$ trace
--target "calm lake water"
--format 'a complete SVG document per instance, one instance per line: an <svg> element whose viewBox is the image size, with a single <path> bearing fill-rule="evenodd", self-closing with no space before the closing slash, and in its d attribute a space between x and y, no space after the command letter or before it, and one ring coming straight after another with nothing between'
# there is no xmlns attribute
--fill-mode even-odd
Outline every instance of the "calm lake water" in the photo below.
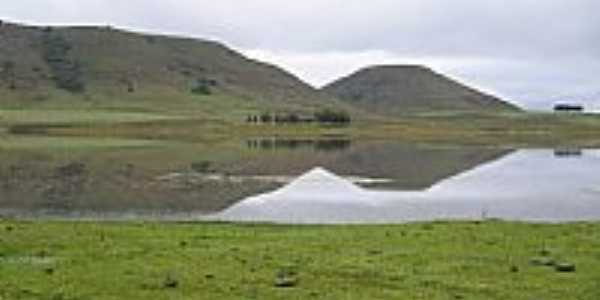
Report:
<svg viewBox="0 0 600 300"><path fill-rule="evenodd" d="M292 223L396 223L431 220L497 218L511 220L554 222L589 220L600 220L600 150L586 149L531 149L521 150L482 147L413 145L382 141L352 141L342 138L313 140L253 139L242 141L229 141L213 145L173 143L127 147L73 147L73 142L57 141L56 147L48 147L53 141L44 140L44 147L24 147L32 142L12 142L11 147L0 147L0 214L5 217L19 218L208 220Z"/></svg>
<svg viewBox="0 0 600 300"><path fill-rule="evenodd" d="M428 220L497 218L511 220L554 222L600 219L600 150L586 150L575 156L561 154L557 155L554 150L519 150L498 159L435 182L432 186L417 190L383 189L363 187L321 168L314 169L278 191L248 198L214 217L218 219L241 221L263 221L289 223L387 223Z"/></svg>

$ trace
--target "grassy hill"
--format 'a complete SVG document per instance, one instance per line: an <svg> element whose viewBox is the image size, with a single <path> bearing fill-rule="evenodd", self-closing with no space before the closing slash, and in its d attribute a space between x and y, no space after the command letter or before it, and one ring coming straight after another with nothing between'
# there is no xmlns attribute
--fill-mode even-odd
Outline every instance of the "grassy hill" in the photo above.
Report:
<svg viewBox="0 0 600 300"><path fill-rule="evenodd" d="M378 66L363 69L344 78L339 79L323 88L324 91L347 102L372 112L390 115L397 115L407 113L439 111L475 111L480 112L517 111L518 108L504 101L471 88L422 66L407 66Z"/></svg>
<svg viewBox="0 0 600 300"><path fill-rule="evenodd" d="M249 59L219 43L202 40L134 33L106 27L35 27L0 22L0 136L12 133L43 133L57 135L160 139L210 140L242 136L246 137L283 136L306 137L343 135L365 138L399 138L409 141L454 141L493 144L572 144L597 145L600 122L596 116L516 113L519 109L508 103L465 86L424 67L412 66L384 66L365 69L318 90L278 67ZM247 115L265 112L310 114L326 108L349 112L355 122L343 128L313 124L272 126L246 123Z"/></svg>
<svg viewBox="0 0 600 300"><path fill-rule="evenodd" d="M212 41L128 32L108 27L39 27L0 23L0 108L67 109L101 109L118 111L157 112L242 120L246 114L266 111L311 113L322 108L333 108L351 112L354 118L367 116L366 112L395 116L402 113L452 111L515 111L517 108L499 99L472 89L423 67L415 66L384 66L367 68L333 83L321 90L315 89L291 74L275 66L250 59L219 43Z"/></svg>
<svg viewBox="0 0 600 300"><path fill-rule="evenodd" d="M249 111L304 111L324 107L345 107L345 105L306 84L291 74L275 66L249 59L219 43L203 40L140 34L118 30L108 27L35 27L4 23L0 27L0 108L100 108L135 111L173 111L198 114L231 116L237 113L243 114Z"/></svg>

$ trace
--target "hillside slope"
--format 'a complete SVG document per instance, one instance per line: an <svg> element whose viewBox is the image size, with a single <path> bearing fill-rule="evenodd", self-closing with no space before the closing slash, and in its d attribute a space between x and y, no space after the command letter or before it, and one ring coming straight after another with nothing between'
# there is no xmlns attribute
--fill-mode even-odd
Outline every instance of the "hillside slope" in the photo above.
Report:
<svg viewBox="0 0 600 300"><path fill-rule="evenodd" d="M326 86L322 90L347 102L372 112L393 115L416 112L445 111L484 111L488 112L505 111L516 111L518 108L493 96L485 94L462 84L422 66L377 66L360 70L344 78L338 80Z"/></svg>
<svg viewBox="0 0 600 300"><path fill-rule="evenodd" d="M202 40L140 34L118 30L108 27L37 27L4 23L0 25L0 107L96 107L139 110L203 110L210 113L228 113L227 110L307 110L324 106L345 106L332 97L327 96L290 74L275 66L249 59L219 43Z"/></svg>

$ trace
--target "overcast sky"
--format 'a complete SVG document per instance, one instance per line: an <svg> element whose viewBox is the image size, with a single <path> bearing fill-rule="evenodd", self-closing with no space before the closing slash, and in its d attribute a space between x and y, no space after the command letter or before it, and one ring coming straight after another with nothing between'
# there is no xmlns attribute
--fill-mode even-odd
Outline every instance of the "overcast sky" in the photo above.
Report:
<svg viewBox="0 0 600 300"><path fill-rule="evenodd" d="M100 24L144 31L184 35L218 40L252 57L278 64L313 85L320 86L365 66L376 64L423 64L476 87L529 107L548 107L557 99L569 95L583 96L600 95L600 1L592 0L318 0L289 1L275 0L32 0L4 1L0 5L0 19L37 24ZM600 108L600 100L590 102L595 109Z"/></svg>

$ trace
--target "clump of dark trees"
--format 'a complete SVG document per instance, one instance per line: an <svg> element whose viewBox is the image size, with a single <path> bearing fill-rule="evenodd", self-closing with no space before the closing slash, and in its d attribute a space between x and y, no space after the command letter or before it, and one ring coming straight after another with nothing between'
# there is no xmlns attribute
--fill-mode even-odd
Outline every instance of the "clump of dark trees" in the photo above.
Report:
<svg viewBox="0 0 600 300"><path fill-rule="evenodd" d="M349 123L351 122L351 118L349 114L347 112L343 111L336 111L328 109L324 109L326 110L319 111L315 113L315 117L318 122L325 123Z"/></svg>
<svg viewBox="0 0 600 300"><path fill-rule="evenodd" d="M312 115L302 115L295 113L287 113L283 114L279 113L272 113L266 112L259 115L251 115L247 116L247 123L282 124L312 123L316 122L323 124L336 124L343 125L351 123L351 117L346 111L338 111L330 109L325 109L316 112Z"/></svg>
<svg viewBox="0 0 600 300"><path fill-rule="evenodd" d="M73 93L83 92L86 89L80 62L70 57L70 52L72 48L71 44L60 34L53 31L51 27L44 30L42 43L43 49L43 56L49 67L52 73L54 82L58 88L66 90Z"/></svg>
<svg viewBox="0 0 600 300"><path fill-rule="evenodd" d="M11 90L15 90L16 88L16 79L15 81L16 76L15 69L16 65L13 61L7 60L9 61L4 61L2 64L1 70L2 70L1 74L3 79L8 81L9 83L9 89Z"/></svg>
<svg viewBox="0 0 600 300"><path fill-rule="evenodd" d="M218 84L216 80L202 78L198 78L200 79L197 79L194 85L191 90L192 93L198 95L210 95L214 92L212 92L212 88L217 86Z"/></svg>

